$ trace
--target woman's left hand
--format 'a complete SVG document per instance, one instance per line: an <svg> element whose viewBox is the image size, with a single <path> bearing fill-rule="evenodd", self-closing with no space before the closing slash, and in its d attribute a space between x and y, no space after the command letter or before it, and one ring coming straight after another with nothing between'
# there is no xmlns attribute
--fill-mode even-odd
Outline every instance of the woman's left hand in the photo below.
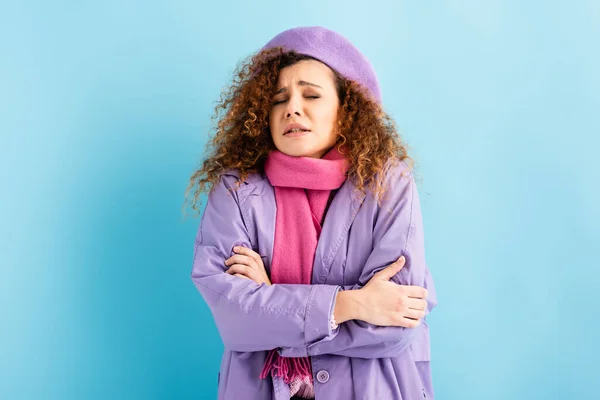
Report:
<svg viewBox="0 0 600 400"><path fill-rule="evenodd" d="M232 249L236 254L225 261L225 265L229 267L226 273L237 276L250 279L257 283L259 285L265 283L270 286L271 284L260 255L252 250L241 246L237 246Z"/></svg>

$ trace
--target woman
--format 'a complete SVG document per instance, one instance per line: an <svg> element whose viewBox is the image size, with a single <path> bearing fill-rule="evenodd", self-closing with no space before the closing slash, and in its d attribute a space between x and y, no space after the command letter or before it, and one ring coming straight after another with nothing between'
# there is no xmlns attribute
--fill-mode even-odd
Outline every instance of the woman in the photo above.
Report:
<svg viewBox="0 0 600 400"><path fill-rule="evenodd" d="M424 316L436 305L434 288L424 257L422 220L416 187L409 167L408 156L390 118L382 111L380 89L370 63L346 38L322 27L302 27L281 32L236 73L236 79L217 108L218 128L212 143L212 153L192 177L188 190L196 186L192 201L195 210L199 195L210 187L209 197L196 238L192 279L212 312L225 346L219 377L219 399L414 399L433 398L429 361L429 336Z"/></svg>

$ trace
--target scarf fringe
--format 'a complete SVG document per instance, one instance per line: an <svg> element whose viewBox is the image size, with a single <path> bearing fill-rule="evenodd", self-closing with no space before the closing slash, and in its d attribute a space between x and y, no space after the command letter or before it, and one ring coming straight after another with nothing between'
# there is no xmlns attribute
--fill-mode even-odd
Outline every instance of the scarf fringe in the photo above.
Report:
<svg viewBox="0 0 600 400"><path fill-rule="evenodd" d="M265 379L270 375L273 377L282 377L285 383L288 384L297 378L302 379L308 377L312 385L313 382L312 373L312 366L308 357L294 358L281 357L276 349L269 351L269 352L262 371L260 375L260 379Z"/></svg>

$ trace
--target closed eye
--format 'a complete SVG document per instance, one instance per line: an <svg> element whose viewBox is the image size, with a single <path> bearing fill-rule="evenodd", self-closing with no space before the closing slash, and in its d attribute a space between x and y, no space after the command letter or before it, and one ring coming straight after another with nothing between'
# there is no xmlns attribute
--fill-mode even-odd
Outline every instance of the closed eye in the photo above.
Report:
<svg viewBox="0 0 600 400"><path fill-rule="evenodd" d="M281 104L288 100L278 100L280 101L276 101L272 104L275 105ZM317 99L321 97L319 96L305 96L305 98L310 99Z"/></svg>

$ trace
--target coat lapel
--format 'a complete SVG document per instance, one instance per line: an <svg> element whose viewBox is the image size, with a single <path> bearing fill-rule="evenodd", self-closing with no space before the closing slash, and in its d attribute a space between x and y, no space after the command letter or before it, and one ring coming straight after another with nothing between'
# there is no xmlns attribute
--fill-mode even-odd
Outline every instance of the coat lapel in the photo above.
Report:
<svg viewBox="0 0 600 400"><path fill-rule="evenodd" d="M247 184L240 187L240 207L242 215L248 226L248 230L256 234L255 238L258 252L263 260L264 265L269 275L273 257L273 249L275 234L276 210L276 204L274 190L265 178L258 175L251 175L247 181Z"/></svg>
<svg viewBox="0 0 600 400"><path fill-rule="evenodd" d="M312 284L324 284L336 254L344 240L364 200L365 194L355 190L355 186L350 179L347 179L335 196L326 214L321 233L317 246L313 267Z"/></svg>

